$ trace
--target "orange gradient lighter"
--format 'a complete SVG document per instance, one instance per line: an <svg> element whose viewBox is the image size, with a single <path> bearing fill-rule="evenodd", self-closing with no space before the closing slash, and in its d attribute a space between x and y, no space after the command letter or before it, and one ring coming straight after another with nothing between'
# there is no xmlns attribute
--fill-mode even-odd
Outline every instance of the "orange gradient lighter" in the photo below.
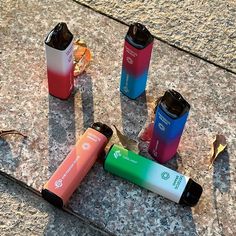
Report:
<svg viewBox="0 0 236 236"><path fill-rule="evenodd" d="M88 128L82 136L77 142L75 146L53 174L49 180L44 186L42 190L42 197L57 207L61 207L65 206L73 192L74 192L79 185L82 180L91 168L100 154L103 152L106 145L111 137L113 133L112 129L106 125L99 122L92 124L91 128Z"/></svg>

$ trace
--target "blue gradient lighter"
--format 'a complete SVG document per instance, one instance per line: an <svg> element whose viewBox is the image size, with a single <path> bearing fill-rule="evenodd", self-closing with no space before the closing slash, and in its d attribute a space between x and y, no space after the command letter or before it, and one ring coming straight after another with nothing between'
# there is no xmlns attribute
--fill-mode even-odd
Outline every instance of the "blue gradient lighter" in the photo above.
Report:
<svg viewBox="0 0 236 236"><path fill-rule="evenodd" d="M153 132L151 140L149 147L149 152L158 162L163 163L167 162L169 160L176 154L179 142L187 119L189 113L190 107L189 103L177 92L174 90L167 90L164 95L160 101L157 108L154 126Z"/></svg>
<svg viewBox="0 0 236 236"><path fill-rule="evenodd" d="M125 38L125 41L123 55L123 60L121 77L120 86L120 90L123 94L132 99L136 99L139 96L145 91L151 54L153 46L153 42L154 38L144 25L139 23L135 23L130 26Z"/></svg>

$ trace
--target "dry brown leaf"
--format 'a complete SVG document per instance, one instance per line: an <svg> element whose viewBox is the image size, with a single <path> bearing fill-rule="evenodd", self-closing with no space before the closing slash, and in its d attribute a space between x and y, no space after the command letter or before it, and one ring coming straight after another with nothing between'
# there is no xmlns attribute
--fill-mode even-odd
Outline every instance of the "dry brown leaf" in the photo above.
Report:
<svg viewBox="0 0 236 236"><path fill-rule="evenodd" d="M16 130L9 130L3 131L4 130L0 131L0 137L2 137L6 135L10 135L15 134L22 136L25 138L27 138L27 136Z"/></svg>
<svg viewBox="0 0 236 236"><path fill-rule="evenodd" d="M123 147L129 150L133 151L137 153L139 153L138 143L135 140L131 139L120 132L116 126L114 125L113 125L115 129L120 142Z"/></svg>
<svg viewBox="0 0 236 236"><path fill-rule="evenodd" d="M211 167L212 167L215 160L220 153L224 151L227 145L225 136L223 135L218 135L217 133L215 141L213 142L212 149L212 155L210 160L209 169L211 169Z"/></svg>
<svg viewBox="0 0 236 236"><path fill-rule="evenodd" d="M149 108L151 111L151 120L152 122L155 118L155 115L157 108L158 105L162 97L163 96L161 96L154 100L154 98L150 96L147 96L147 104Z"/></svg>
<svg viewBox="0 0 236 236"><path fill-rule="evenodd" d="M80 74L84 72L89 65L92 59L91 51L90 50L84 42L78 39L74 43L74 76L78 76Z"/></svg>
<svg viewBox="0 0 236 236"><path fill-rule="evenodd" d="M152 123L147 124L141 131L138 136L140 140L147 142L150 142L151 140L154 127L154 122L150 122Z"/></svg>
<svg viewBox="0 0 236 236"><path fill-rule="evenodd" d="M156 99L155 99L151 96L147 96L146 99L148 108L151 110L151 115L149 120L148 123L146 123L140 132L138 136L141 141L150 142L152 137L152 132L153 132L155 116L157 108L158 105L162 97L163 96L161 96Z"/></svg>

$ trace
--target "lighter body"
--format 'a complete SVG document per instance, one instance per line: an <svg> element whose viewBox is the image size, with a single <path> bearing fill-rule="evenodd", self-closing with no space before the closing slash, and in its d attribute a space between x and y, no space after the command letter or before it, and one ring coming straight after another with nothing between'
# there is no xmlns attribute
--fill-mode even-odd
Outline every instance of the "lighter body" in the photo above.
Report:
<svg viewBox="0 0 236 236"><path fill-rule="evenodd" d="M73 90L74 86L73 69L73 35L69 31L65 33L69 36L64 40L62 29L60 28L64 27L68 30L66 26L62 25L63 23L59 23L48 35L45 40L46 58L47 66L48 88L50 94L58 98L63 99L67 99L70 95ZM54 40L56 42L51 42Z"/></svg>
<svg viewBox="0 0 236 236"><path fill-rule="evenodd" d="M152 136L149 147L149 153L160 163L165 163L171 159L176 154L177 150L184 128L186 122L188 117L190 106L184 98L177 92L173 90L168 90L162 98L157 107L153 131Z"/></svg>
<svg viewBox="0 0 236 236"><path fill-rule="evenodd" d="M60 165L54 173L49 180L44 186L42 190L42 196L47 200L53 204L59 207L63 207L68 201L70 197L94 164L99 155L104 149L109 139L112 134L112 130L107 126L100 123L95 123L94 128L88 128L65 159Z"/></svg>
<svg viewBox="0 0 236 236"><path fill-rule="evenodd" d="M153 45L153 37L150 33L146 28L146 27L138 23L135 23L130 26L126 36L124 45L123 56L122 68L120 86L120 90L123 94L132 99L135 99L141 95L145 90L148 76L148 72L151 56Z"/></svg>
<svg viewBox="0 0 236 236"><path fill-rule="evenodd" d="M166 167L153 161L139 155L122 147L117 145L113 145L107 155L104 162L104 169L109 172L147 189L177 203L184 204L190 206L196 205L201 195L202 191L202 187L198 184L188 177Z"/></svg>

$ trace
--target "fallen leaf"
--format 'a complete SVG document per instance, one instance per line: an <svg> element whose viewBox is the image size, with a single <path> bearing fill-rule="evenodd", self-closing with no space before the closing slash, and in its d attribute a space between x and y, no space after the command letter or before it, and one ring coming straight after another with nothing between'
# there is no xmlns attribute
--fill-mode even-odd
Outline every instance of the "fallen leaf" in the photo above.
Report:
<svg viewBox="0 0 236 236"><path fill-rule="evenodd" d="M161 96L154 100L154 98L150 96L147 96L147 105L148 107L151 111L151 120L152 122L155 118L155 114L156 114L157 107L162 97L163 96Z"/></svg>
<svg viewBox="0 0 236 236"><path fill-rule="evenodd" d="M80 39L76 39L74 42L75 47L76 46L87 47L86 43L82 40Z"/></svg>
<svg viewBox="0 0 236 236"><path fill-rule="evenodd" d="M90 50L84 42L80 40L76 40L74 43L74 76L77 76L83 73L89 65L92 59L91 51Z"/></svg>
<svg viewBox="0 0 236 236"><path fill-rule="evenodd" d="M16 130L9 130L3 131L4 130L0 131L0 137L2 137L6 135L10 135L15 134L22 136L25 138L27 138L27 136Z"/></svg>
<svg viewBox="0 0 236 236"><path fill-rule="evenodd" d="M155 99L151 96L147 96L146 101L147 99L147 105L148 107L151 111L151 117L149 119L150 123L146 124L142 130L140 132L138 136L141 141L150 142L152 137L152 132L153 132L155 116L157 108L158 105L162 97L163 96L161 96L156 99Z"/></svg>
<svg viewBox="0 0 236 236"><path fill-rule="evenodd" d="M219 154L224 151L227 145L225 136L223 135L218 135L217 133L215 141L213 143L212 149L212 153L213 153L210 160L209 169L211 169L211 166L212 168L214 162Z"/></svg>
<svg viewBox="0 0 236 236"><path fill-rule="evenodd" d="M140 140L147 142L150 142L151 140L154 126L154 122L152 122L150 123L143 128L138 136Z"/></svg>
<svg viewBox="0 0 236 236"><path fill-rule="evenodd" d="M123 147L129 150L133 151L137 153L139 153L138 143L135 140L131 139L120 132L116 126L114 125L113 125L116 131L116 133L120 142Z"/></svg>

